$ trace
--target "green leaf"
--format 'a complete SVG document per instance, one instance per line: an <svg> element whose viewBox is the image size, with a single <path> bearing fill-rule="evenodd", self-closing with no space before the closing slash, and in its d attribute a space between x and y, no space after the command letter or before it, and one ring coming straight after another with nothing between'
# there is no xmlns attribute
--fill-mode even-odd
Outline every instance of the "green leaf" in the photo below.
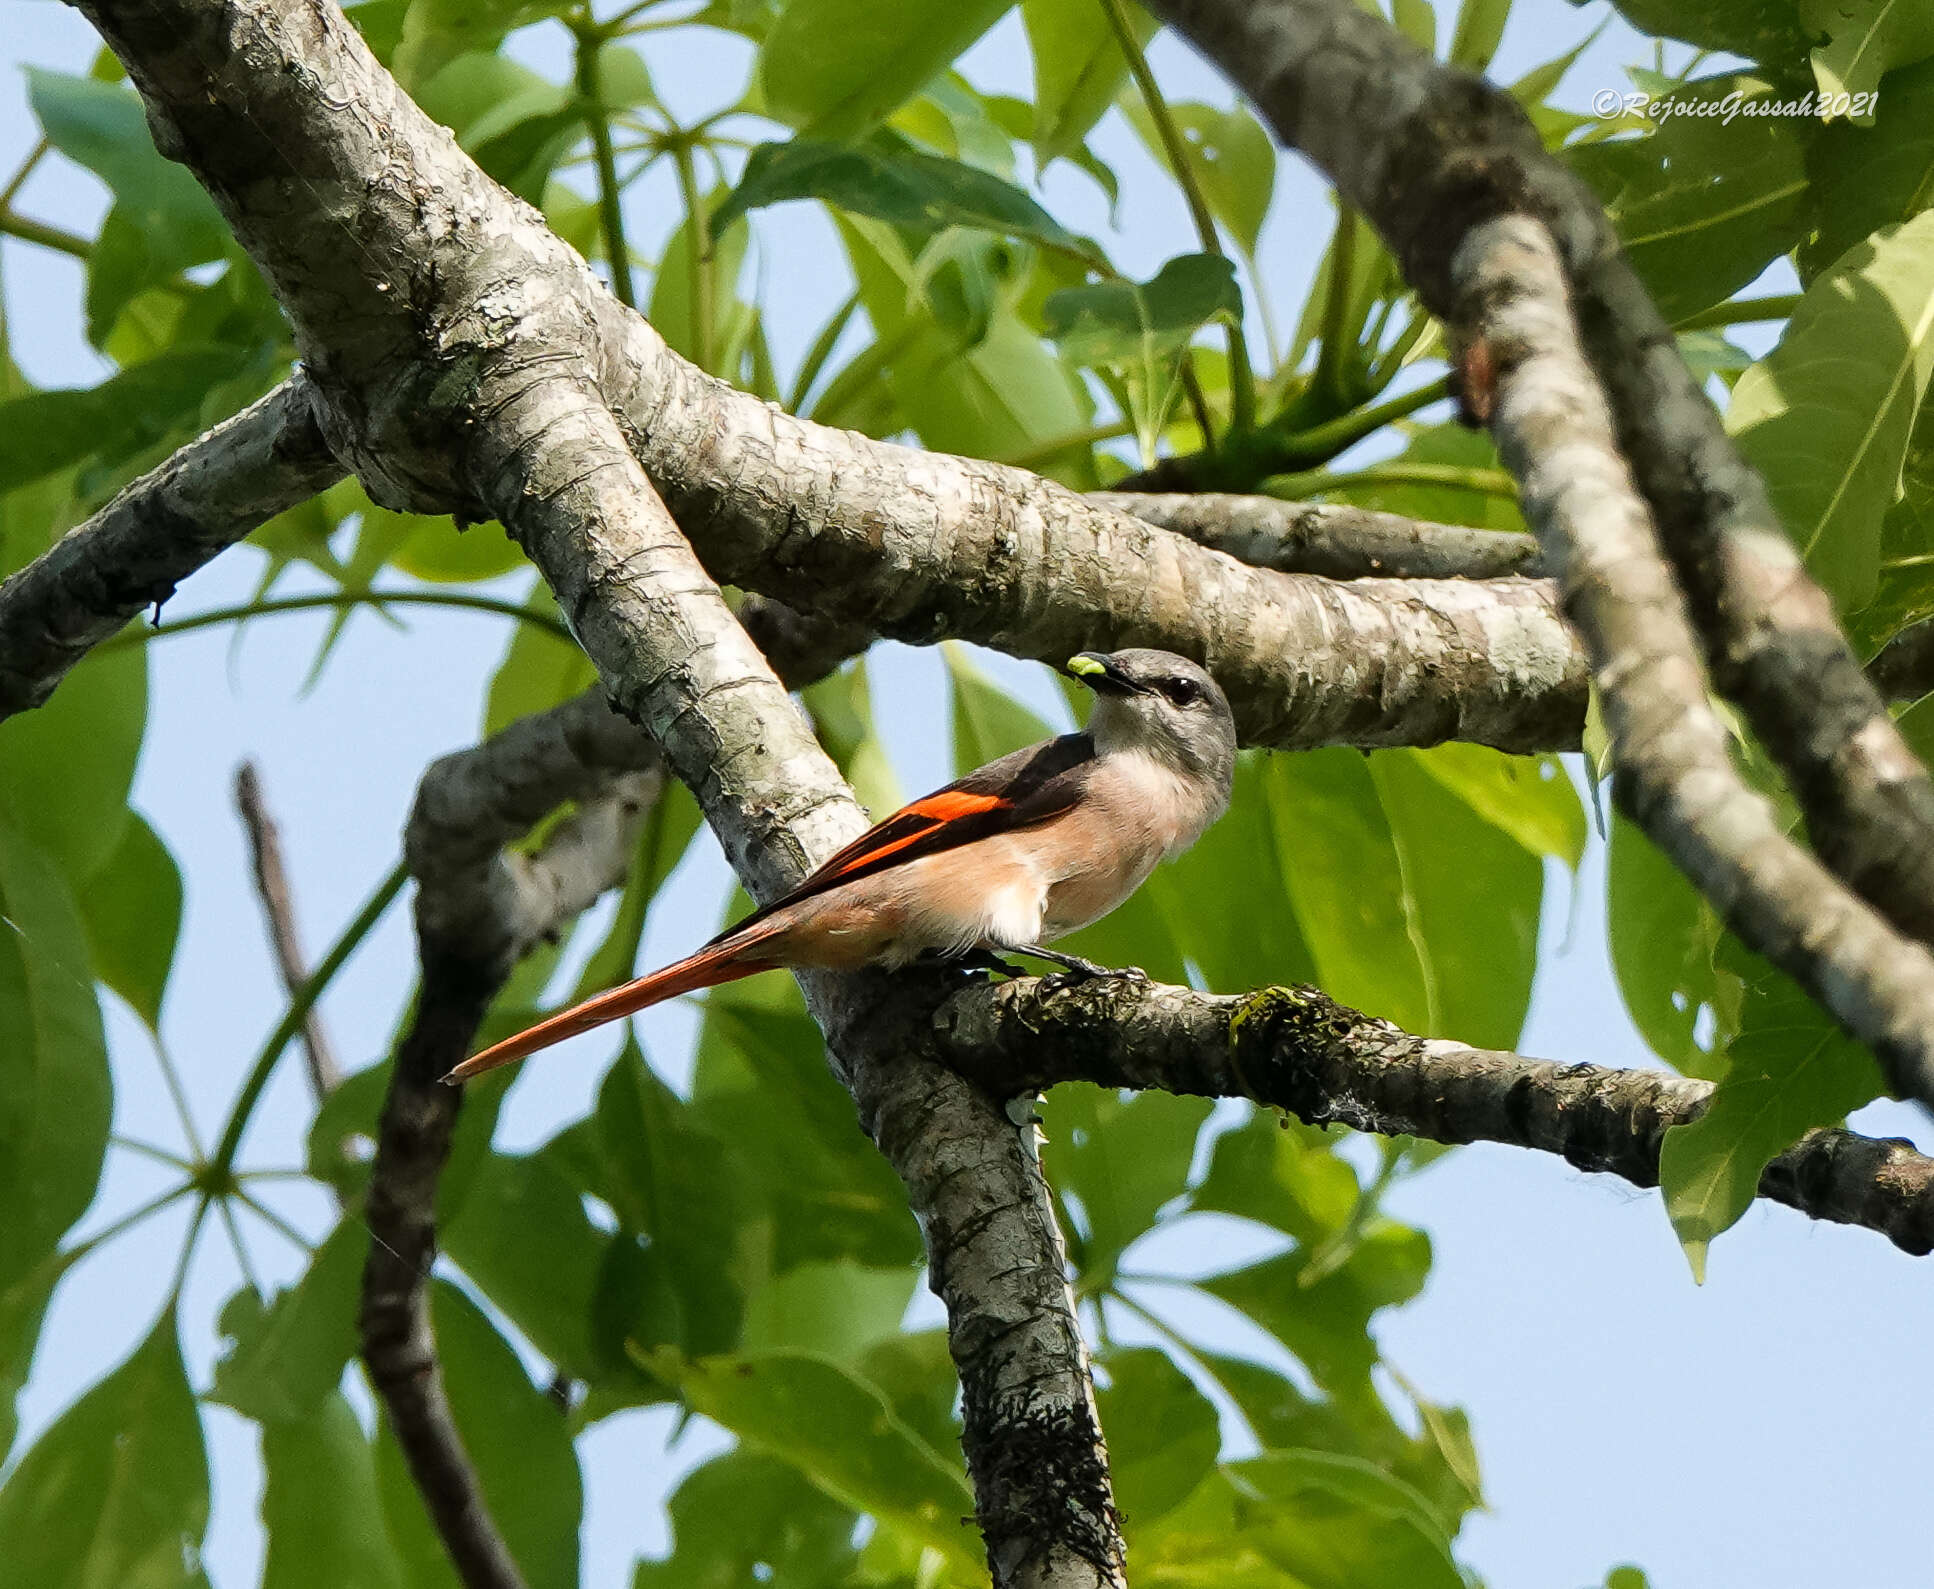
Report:
<svg viewBox="0 0 1934 1589"><path fill-rule="evenodd" d="M1450 64L1481 73L1489 66L1500 42L1509 16L1512 0L1462 0L1447 58Z"/></svg>
<svg viewBox="0 0 1934 1589"><path fill-rule="evenodd" d="M450 1283L438 1280L431 1283L431 1319L452 1414L477 1477L485 1506L530 1589L577 1589L583 1499L581 1477L569 1425L556 1404L530 1381L515 1352L472 1301ZM387 1425L376 1446L377 1483L392 1542L412 1589L456 1589L457 1581Z"/></svg>
<svg viewBox="0 0 1934 1589"><path fill-rule="evenodd" d="M996 459L1022 451L1045 437L1073 434L1090 424L1093 402L1075 376L1061 365L1000 297L1002 283L991 278L1013 252L1006 244L962 234L985 247L981 254L953 254L954 270L927 275L891 227L865 217L839 216L838 221L878 343L887 381L869 376L872 387L886 387L898 425L911 426L930 449ZM972 314L958 301L950 306L951 321L941 318L940 289L951 281L958 297L968 296L968 277L981 308Z"/></svg>
<svg viewBox="0 0 1934 1589"><path fill-rule="evenodd" d="M636 973L638 953L649 910L661 886L684 857L704 818L684 784L668 778L645 818L620 903L607 936L587 960L573 997L576 1001L632 978Z"/></svg>
<svg viewBox="0 0 1934 1589"><path fill-rule="evenodd" d="M58 864L73 887L80 890L117 853L132 822L127 800L145 729L147 710L147 666L144 648L134 647L90 656L69 674L47 704L11 719L0 737L0 815Z"/></svg>
<svg viewBox="0 0 1934 1589"><path fill-rule="evenodd" d="M116 850L81 888L79 899L96 975L126 1001L153 1031L158 1031L161 1005L178 941L183 893L180 871L164 842L140 814L130 810Z"/></svg>
<svg viewBox="0 0 1934 1589"><path fill-rule="evenodd" d="M1150 1349L1121 1349L1108 1352L1101 1362L1109 1382L1096 1393L1118 1505L1131 1532L1147 1526L1186 1498L1213 1467L1222 1444L1217 1410L1165 1353Z"/></svg>
<svg viewBox="0 0 1934 1589"><path fill-rule="evenodd" d="M1726 416L1727 428L1766 481L1774 506L1814 573L1846 611L1864 605L1876 587L1883 517L1894 500L1917 411L1934 369L1934 216L1924 215L1861 243L1809 289L1775 350L1741 376Z"/></svg>
<svg viewBox="0 0 1934 1589"><path fill-rule="evenodd" d="M1723 301L1755 279L1773 259L1792 248L1806 233L1809 190L1805 161L1813 124L1799 118L1741 114L1734 120L1716 116L1675 116L1647 136L1583 144L1565 152L1567 161L1599 194L1634 266L1667 320L1676 321ZM1776 92L1755 79L1727 76L1683 86L1679 99L1717 102L1738 91L1752 103L1777 97Z"/></svg>
<svg viewBox="0 0 1934 1589"><path fill-rule="evenodd" d="M746 1296L764 1279L765 1257L748 1197L722 1143L698 1127L689 1108L650 1071L634 1043L627 1043L599 1091L595 1138L612 1206L627 1231L647 1236L667 1294L651 1299L655 1313L670 1305L676 1324L672 1338L693 1356L730 1348L739 1341Z"/></svg>
<svg viewBox="0 0 1934 1589"><path fill-rule="evenodd" d="M357 1312L369 1239L362 1219L345 1217L313 1255L302 1279L266 1305L250 1287L236 1292L222 1309L218 1329L232 1344L217 1365L208 1398L265 1424L309 1419L337 1389L345 1366L358 1349Z"/></svg>
<svg viewBox="0 0 1934 1589"><path fill-rule="evenodd" d="M799 1353L759 1353L681 1362L668 1352L658 1352L646 1362L650 1370L677 1383L687 1403L758 1450L788 1462L826 1495L878 1519L880 1524L943 1553L956 1569L976 1575L982 1570L980 1542L966 1520L974 1503L958 1461L941 1455L894 1414L881 1390L830 1360Z"/></svg>
<svg viewBox="0 0 1934 1589"><path fill-rule="evenodd" d="M453 518L393 514L372 504L365 514L366 529L375 515L387 515L395 521L395 549L388 564L413 577L432 582L479 582L495 579L525 565L523 552L495 520L460 528Z"/></svg>
<svg viewBox="0 0 1934 1589"><path fill-rule="evenodd" d="M1695 1035L1702 1012L1726 1032L1729 1008L1737 1002L1736 980L1716 970L1712 959L1721 928L1716 913L1685 877L1636 825L1620 814L1613 819L1608 858L1608 924L1612 965L1630 1017L1657 1055L1689 1076L1711 1076L1723 1069L1723 1059L1704 1048Z"/></svg>
<svg viewBox="0 0 1934 1589"><path fill-rule="evenodd" d="M794 1351L817 1355L858 1368L870 1347L896 1337L919 1277L913 1266L888 1269L864 1267L849 1260L803 1263L756 1292L748 1308L743 1337L747 1351Z"/></svg>
<svg viewBox="0 0 1934 1589"><path fill-rule="evenodd" d="M1910 0L1801 0L1801 18L1811 29L1827 35L1827 41L1810 52L1815 78L1823 95L1872 93L1886 73L1934 54L1934 13ZM1856 119L1871 121L1871 112Z"/></svg>
<svg viewBox="0 0 1934 1589"><path fill-rule="evenodd" d="M1616 9L1642 33L1681 40L1707 50L1725 51L1792 70L1802 67L1812 40L1801 16L1802 0L1708 0L1699 6L1685 6L1677 0L1615 0Z"/></svg>
<svg viewBox="0 0 1934 1589"><path fill-rule="evenodd" d="M54 1291L72 1263L71 1255L57 1255L48 1258L10 1286L0 1290L0 1469L4 1465L18 1429L16 1401L31 1371L46 1312Z"/></svg>
<svg viewBox="0 0 1934 1589"><path fill-rule="evenodd" d="M1427 1035L1452 1035L1481 1046L1507 1047L1516 1039L1528 1001L1543 880L1538 860L1418 766L1419 752L1360 753L1337 749L1272 758L1267 768L1268 806L1284 861L1282 883L1315 962L1318 983L1341 1001Z"/></svg>
<svg viewBox="0 0 1934 1589"><path fill-rule="evenodd" d="M750 330L751 309L736 293L749 238L748 229L730 207L733 196L718 188L703 197L701 204L710 216L708 229L709 265L715 287L710 336L710 370L725 375L735 369ZM701 352L693 290L693 225L688 216L671 232L655 272L648 310L651 322L673 350L696 362Z"/></svg>
<svg viewBox="0 0 1934 1589"><path fill-rule="evenodd" d="M963 645L944 641L941 648L949 677L955 772L959 777L996 758L1053 736L1053 731L1043 719L995 685Z"/></svg>
<svg viewBox="0 0 1934 1589"><path fill-rule="evenodd" d="M512 30L570 10L570 0L410 0L390 65L399 82L413 90L431 81L447 64L468 53L493 52Z"/></svg>
<svg viewBox="0 0 1934 1589"><path fill-rule="evenodd" d="M1101 367L1138 367L1182 349L1206 323L1220 316L1241 317L1241 297L1232 263L1216 255L1188 254L1169 260L1148 283L1112 282L1066 289L1049 296L1044 307L1047 335L1079 364Z"/></svg>
<svg viewBox="0 0 1934 1589"><path fill-rule="evenodd" d="M493 677L488 692L482 736L488 738L512 722L556 706L588 689L596 680L596 670L580 648L536 624L517 622L509 641L504 660ZM534 611L555 615L558 610L547 586L540 581L534 584L524 604Z"/></svg>
<svg viewBox="0 0 1934 1589"><path fill-rule="evenodd" d="M202 1427L178 1343L176 1315L170 1307L135 1353L58 1418L19 1462L0 1494L0 1552L10 1589L207 1589L198 1558L209 1515L209 1481Z"/></svg>
<svg viewBox="0 0 1934 1589"><path fill-rule="evenodd" d="M790 982L771 977L738 984L708 996L690 1113L695 1123L732 1150L734 1186L763 1199L773 1218L772 1265L782 1271L802 1262L848 1258L871 1267L890 1268L919 1261L920 1241L899 1179L859 1128L851 1098L827 1070L822 1039Z"/></svg>
<svg viewBox="0 0 1934 1589"><path fill-rule="evenodd" d="M701 1465L686 1477L668 1501L674 1549L667 1558L639 1563L632 1589L749 1589L766 1582L782 1585L828 1585L850 1581L855 1560L851 1539L857 1519L853 1511L813 1488L793 1467L767 1456L739 1448Z"/></svg>
<svg viewBox="0 0 1934 1589"><path fill-rule="evenodd" d="M1209 1100L1152 1092L1136 1093L1125 1102L1118 1092L1079 1083L1057 1087L1038 1105L1047 1141L1043 1154L1058 1193L1077 1204L1082 1214L1070 1234L1080 1272L1080 1292L1089 1296L1112 1285L1122 1252L1155 1224L1158 1211L1185 1192L1197 1134L1213 1108Z"/></svg>
<svg viewBox="0 0 1934 1589"><path fill-rule="evenodd" d="M1128 72L1128 63L1099 0L1023 0L1021 11L1031 53L1034 89L1031 130L1038 168L1044 169L1054 160L1074 154L1114 100ZM1140 6L1128 7L1129 22L1139 43L1145 46L1159 27L1155 19Z"/></svg>
<svg viewBox="0 0 1934 1589"><path fill-rule="evenodd" d="M580 1380L594 1379L597 1369L588 1328L592 1304L610 1237L590 1224L579 1191L558 1165L555 1153L548 1149L529 1155L488 1154L480 1164L459 1216L440 1233L441 1245L479 1289L554 1364Z"/></svg>
<svg viewBox="0 0 1934 1589"><path fill-rule="evenodd" d="M772 26L759 56L758 81L766 112L818 138L848 138L874 127L988 31L1012 0L908 0L886 7L873 0L788 0Z"/></svg>
<svg viewBox="0 0 1934 1589"><path fill-rule="evenodd" d="M1884 1094L1885 1084L1870 1054L1851 1039L1792 982L1779 973L1767 971L1748 988L1739 1034L1729 1044L1727 1069L1700 1119L1667 1130L1661 1154L1660 1181L1668 1213L1697 1279L1703 1281L1709 1242L1736 1222L1752 1202L1765 1166L1813 1127L1839 1123L1849 1112Z"/></svg>
<svg viewBox="0 0 1934 1589"><path fill-rule="evenodd" d="M852 213L925 232L961 225L1034 241L1053 248L1082 252L1084 246L1021 189L975 166L912 149L883 133L858 146L803 140L761 145L752 152L740 182L714 216L716 228L751 210L795 199L817 198Z"/></svg>
<svg viewBox="0 0 1934 1589"><path fill-rule="evenodd" d="M203 405L212 388L238 374L248 359L248 349L183 347L123 370L94 387L36 392L0 403L0 492L89 458L109 468L203 428Z"/></svg>
<svg viewBox="0 0 1934 1589"><path fill-rule="evenodd" d="M1229 1468L1246 1504L1238 1507L1245 1534L1267 1557L1309 1589L1465 1589L1465 1580L1452 1559L1449 1541L1421 1495L1363 1460L1305 1450L1271 1452Z"/></svg>
<svg viewBox="0 0 1934 1589"><path fill-rule="evenodd" d="M1913 218L1934 199L1934 61L1891 74L1871 128L1839 120L1819 130L1808 145L1809 186L1815 229L1797 254L1803 281L1809 282L1872 232Z"/></svg>
<svg viewBox="0 0 1934 1589"><path fill-rule="evenodd" d="M61 1236L87 1208L98 1184L109 1132L112 1092L101 1018L89 971L84 931L69 889L49 858L0 820L0 1209L0 1291L31 1272L54 1250Z"/></svg>
<svg viewBox="0 0 1934 1589"><path fill-rule="evenodd" d="M154 147L140 100L127 86L28 68L29 98L52 147L103 179L117 200L105 219L91 259L86 307L90 340L101 347L124 306L145 288L172 279L188 267L223 258L230 236L213 202L183 165L163 159Z"/></svg>
<svg viewBox="0 0 1934 1589"><path fill-rule="evenodd" d="M306 1419L263 1426L262 1455L265 1478L260 1514L268 1545L260 1589L404 1589L403 1571L386 1532L372 1448L347 1400L332 1391Z"/></svg>
<svg viewBox="0 0 1934 1589"><path fill-rule="evenodd" d="M1276 166L1275 145L1256 117L1241 105L1224 108L1198 102L1178 102L1169 109L1187 150L1190 168L1212 216L1228 230L1246 256L1253 259L1273 193ZM1128 119L1155 161L1167 168L1168 155L1144 102L1136 97L1123 105Z"/></svg>
<svg viewBox="0 0 1934 1589"><path fill-rule="evenodd" d="M1516 757L1478 745L1452 742L1412 754L1413 764L1460 798L1472 810L1534 854L1555 857L1575 871L1581 861L1587 836L1584 809L1573 784L1556 756Z"/></svg>

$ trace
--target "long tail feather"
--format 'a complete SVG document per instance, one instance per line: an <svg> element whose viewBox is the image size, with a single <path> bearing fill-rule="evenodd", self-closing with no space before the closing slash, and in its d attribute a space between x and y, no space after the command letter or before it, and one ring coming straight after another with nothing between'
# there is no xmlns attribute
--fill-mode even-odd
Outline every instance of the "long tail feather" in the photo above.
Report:
<svg viewBox="0 0 1934 1589"><path fill-rule="evenodd" d="M733 936L648 975L599 994L463 1061L442 1079L448 1084L458 1084L565 1040L683 994L715 986L775 967L779 962L753 953L779 932L776 924L762 931Z"/></svg>

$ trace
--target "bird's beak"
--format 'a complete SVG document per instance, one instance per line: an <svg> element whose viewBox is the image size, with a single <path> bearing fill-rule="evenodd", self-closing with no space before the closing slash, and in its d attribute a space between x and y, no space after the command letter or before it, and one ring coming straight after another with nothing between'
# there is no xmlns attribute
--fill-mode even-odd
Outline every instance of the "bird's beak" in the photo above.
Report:
<svg viewBox="0 0 1934 1589"><path fill-rule="evenodd" d="M1084 652L1070 658L1066 665L1066 672L1099 694L1108 695L1127 695L1141 692L1141 687L1131 681L1110 657L1102 653Z"/></svg>

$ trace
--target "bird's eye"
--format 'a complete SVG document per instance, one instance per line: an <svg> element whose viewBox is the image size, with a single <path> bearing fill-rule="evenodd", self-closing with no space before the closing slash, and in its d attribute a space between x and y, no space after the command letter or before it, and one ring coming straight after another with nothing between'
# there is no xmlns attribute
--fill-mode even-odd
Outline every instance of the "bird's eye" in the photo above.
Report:
<svg viewBox="0 0 1934 1589"><path fill-rule="evenodd" d="M1197 683L1192 679L1181 677L1165 681L1162 687L1164 693L1171 702L1179 706L1185 706L1193 704L1200 699L1201 692Z"/></svg>

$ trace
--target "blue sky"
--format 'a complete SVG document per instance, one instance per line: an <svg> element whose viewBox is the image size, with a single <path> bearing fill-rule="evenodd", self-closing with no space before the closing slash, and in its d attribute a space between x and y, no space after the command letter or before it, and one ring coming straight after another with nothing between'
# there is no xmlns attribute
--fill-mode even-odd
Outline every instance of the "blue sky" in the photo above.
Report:
<svg viewBox="0 0 1934 1589"><path fill-rule="evenodd" d="M1492 1509L1466 1525L1462 1551L1496 1589L1584 1589L1622 1560L1643 1565L1659 1589L1736 1584L1904 1589L1927 1582L1934 1559L1924 1522L1934 1376L1924 1345L1934 1272L1869 1233L1814 1225L1785 1210L1760 1206L1715 1247L1708 1285L1694 1287L1656 1196L1509 1148L1458 1151L1393 1195L1393 1211L1431 1231L1438 1255L1428 1292L1382 1325L1387 1358L1428 1396L1471 1408ZM387 868L420 770L433 756L473 741L504 633L493 619L431 614L400 631L364 614L315 689L302 690L324 617L259 622L238 642L208 631L152 647L152 709L136 799L173 846L188 881L187 916L163 1026L204 1138L216 1131L239 1073L281 1008L228 789L238 760L257 759L284 837L310 949L325 943ZM145 1331L169 1285L181 1220L167 1215L70 1279L57 1297L24 1411L23 1444ZM1554 876L1525 1051L1564 1060L1650 1064L1609 979L1603 939L1601 850L1594 844L1577 887ZM702 1429L669 1450L663 1410L611 1419L586 1438L585 1584L626 1583L630 1561L665 1541L657 1500L710 1444ZM17 357L39 383L87 384L102 368L80 336L81 273L72 261L0 240L0 264ZM765 215L758 260L783 368L845 291L828 226L803 205ZM95 43L76 13L49 0L9 0L0 37L0 171L11 169L34 139L19 66L85 71ZM347 1066L375 1059L411 983L412 945L398 909L330 991L323 1010ZM222 1589L254 1583L261 1571L253 1426L217 1407L207 1414L217 1494L207 1565ZM885 737L907 790L946 776L946 725L937 657L901 649L873 673ZM1278 306L1299 304L1328 228L1321 182L1286 158L1260 262ZM499 1139L511 1148L533 1144L588 1103L604 1050L593 1044L564 1052L510 1097ZM656 33L644 45L659 88L677 107L707 109L737 94L746 52ZM110 1010L120 1131L180 1143L146 1033L124 1010ZM644 958L668 960L711 931L727 877L715 850L701 844L653 915ZM1143 275L1194 243L1180 200L1164 184L1131 179L1115 257ZM1572 46L1606 9L1520 0L1496 72L1507 80ZM297 1165L309 1106L299 1065L286 1065L245 1154L252 1166ZM185 1295L191 1369L206 1383L214 1311L240 1281L232 1254L205 1240ZM93 180L52 163L28 185L18 207L37 218L89 231L105 206ZM1616 23L1571 73L1563 99L1580 108L1650 49ZM1026 46L1011 15L963 64L981 87L1025 86ZM180 612L248 599L258 573L251 556L228 556L183 587ZM669 177L653 176L626 201L633 239L651 253L674 216ZM1179 97L1229 98L1215 76L1166 38L1154 50L1158 71ZM88 1225L98 1228L159 1185L139 1162L120 1154ZM679 1007L654 1012L641 1028L655 1061L681 1075L694 1017ZM1106 211L1087 180L1067 172L1051 184L1050 206L1079 228L1107 234ZM300 1254L259 1225L247 1232L257 1271L273 1282L300 1272ZM1040 670L992 658L996 672L1057 718L1061 703ZM1127 173L1147 168L1128 130L1112 117L1098 140ZM1930 1143L1920 1115L1887 1106L1859 1123ZM324 1200L289 1194L278 1205L313 1234L332 1220ZM555 61L563 41L535 32L530 56ZM1213 1262L1234 1256L1226 1232L1208 1245Z"/></svg>

